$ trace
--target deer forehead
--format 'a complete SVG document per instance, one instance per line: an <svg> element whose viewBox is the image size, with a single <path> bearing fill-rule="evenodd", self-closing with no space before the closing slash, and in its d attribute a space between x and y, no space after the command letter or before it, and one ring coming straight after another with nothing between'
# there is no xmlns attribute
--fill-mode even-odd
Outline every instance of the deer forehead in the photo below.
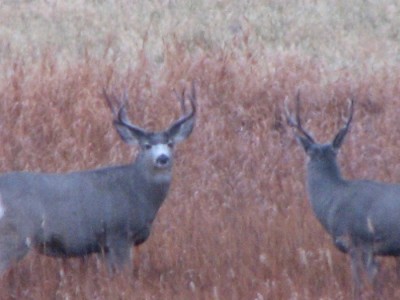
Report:
<svg viewBox="0 0 400 300"><path fill-rule="evenodd" d="M146 138L145 142L150 144L153 145L165 145L171 142L170 136L165 132L153 132L155 133L150 133Z"/></svg>
<svg viewBox="0 0 400 300"><path fill-rule="evenodd" d="M331 161L336 159L337 153L331 144L313 144L307 152L308 156L310 160L308 161Z"/></svg>
<svg viewBox="0 0 400 300"><path fill-rule="evenodd" d="M312 150L319 153L327 153L334 152L334 150L331 144L320 144L316 143L311 146L311 148Z"/></svg>

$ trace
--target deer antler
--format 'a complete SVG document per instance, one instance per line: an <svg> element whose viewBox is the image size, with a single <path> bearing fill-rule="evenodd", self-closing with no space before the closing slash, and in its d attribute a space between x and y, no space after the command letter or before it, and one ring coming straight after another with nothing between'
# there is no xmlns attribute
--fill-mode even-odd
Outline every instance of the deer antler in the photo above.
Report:
<svg viewBox="0 0 400 300"><path fill-rule="evenodd" d="M301 107L300 104L300 90L298 90L296 97L296 120L293 120L293 119L290 113L287 106L285 107L286 113L287 122L289 126L296 129L311 142L315 142L311 135L302 127L302 124L300 116Z"/></svg>

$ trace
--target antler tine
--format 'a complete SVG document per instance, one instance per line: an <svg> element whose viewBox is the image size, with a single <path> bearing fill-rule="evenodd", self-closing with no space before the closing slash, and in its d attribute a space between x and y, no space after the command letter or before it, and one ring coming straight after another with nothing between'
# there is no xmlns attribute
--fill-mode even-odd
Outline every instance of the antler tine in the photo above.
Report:
<svg viewBox="0 0 400 300"><path fill-rule="evenodd" d="M351 98L349 101L349 115L345 124L339 132L342 136L345 136L347 133L350 127L351 122L352 122L354 110L354 98Z"/></svg>
<svg viewBox="0 0 400 300"><path fill-rule="evenodd" d="M288 125L292 127L297 129L300 133L304 135L309 141L314 142L314 140L310 134L302 127L302 124L300 114L301 107L300 102L300 89L297 93L296 98L296 120L294 121L290 114L289 114L287 106L286 107L287 121Z"/></svg>
<svg viewBox="0 0 400 300"><path fill-rule="evenodd" d="M346 129L348 129L351 123L353 118L354 108L354 102L355 102L353 97L352 97L349 102L349 116L345 126Z"/></svg>
<svg viewBox="0 0 400 300"><path fill-rule="evenodd" d="M196 96L194 83L192 83L191 93L192 94L188 97L191 104L191 108L192 108L190 113L186 114L185 95L185 90L182 91L182 95L181 96L174 90L177 97L181 104L181 107L184 115L181 117L171 125L171 127L175 126L179 126L181 124L185 122L189 119L194 117L196 113L197 108L196 107Z"/></svg>
<svg viewBox="0 0 400 300"><path fill-rule="evenodd" d="M193 80L191 86L191 95L190 93L189 99L191 103L192 107L192 110L196 111L196 102L197 98L195 84L195 80Z"/></svg>
<svg viewBox="0 0 400 300"><path fill-rule="evenodd" d="M124 89L124 91L121 97L121 104L120 102L121 107L125 107L128 101L128 93L127 89Z"/></svg>
<svg viewBox="0 0 400 300"><path fill-rule="evenodd" d="M345 137L348 132L352 121L354 110L354 100L352 97L351 100L349 102L349 115L347 120L345 124L339 131L335 137L332 143L333 147L337 149L339 149Z"/></svg>
<svg viewBox="0 0 400 300"><path fill-rule="evenodd" d="M196 112L196 103L197 99L195 86L195 82L193 79L191 86L191 93L188 97L191 105L192 110L190 114L189 115L191 118Z"/></svg>
<svg viewBox="0 0 400 300"><path fill-rule="evenodd" d="M114 116L117 116L118 112L115 110L115 106L113 105L113 101L108 94L105 88L104 87L102 91L103 93L103 98L104 98L107 105L112 112Z"/></svg>
<svg viewBox="0 0 400 300"><path fill-rule="evenodd" d="M302 126L300 115L301 106L300 105L300 90L298 90L296 98L296 120L298 127L299 131L309 140L313 142L314 142L314 139L312 137Z"/></svg>
<svg viewBox="0 0 400 300"><path fill-rule="evenodd" d="M126 89L124 89L124 91L118 104L119 105L118 114L118 120L123 124L131 126L130 122L127 117L126 106L126 105L128 101L128 93Z"/></svg>
<svg viewBox="0 0 400 300"><path fill-rule="evenodd" d="M173 90L177 98L180 103L181 109L185 115L186 111L186 108L184 96L185 96L185 89L183 89L181 95L179 95L175 88Z"/></svg>
<svg viewBox="0 0 400 300"><path fill-rule="evenodd" d="M104 87L103 89L103 95L106 102L113 114L115 119L114 121L118 122L124 125L132 128L137 126L132 125L128 119L127 117L126 108L126 104L128 101L128 94L126 88L120 98L121 99L117 99L114 92L113 92L109 95Z"/></svg>
<svg viewBox="0 0 400 300"><path fill-rule="evenodd" d="M287 102L288 98L287 95L284 101L284 107L286 116L286 120L289 126L295 128L297 128L295 121L293 119L289 110L288 104Z"/></svg>

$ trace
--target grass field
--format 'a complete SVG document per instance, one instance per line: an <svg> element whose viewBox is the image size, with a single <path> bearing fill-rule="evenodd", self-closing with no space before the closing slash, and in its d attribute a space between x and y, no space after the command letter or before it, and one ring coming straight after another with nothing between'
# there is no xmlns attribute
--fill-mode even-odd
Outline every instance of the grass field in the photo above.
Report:
<svg viewBox="0 0 400 300"><path fill-rule="evenodd" d="M366 178L400 183L400 123L400 4L396 1L271 1L130 1L126 0L18 1L2 0L0 6L0 171L23 170L62 172L125 163L133 159L135 152L121 142L112 127L112 117L101 97L102 88L126 89L130 94L129 113L136 124L154 130L162 129L178 116L179 108L172 89L181 90L193 80L197 82L199 114L194 134L178 148L172 188L156 219L151 237L136 253L134 274L121 274L109 279L101 259L93 255L86 263L74 258L65 262L31 253L0 281L0 299L349 299L351 295L351 275L347 258L336 250L311 211L305 188L305 156L285 122L283 112L285 97L292 106L296 90L301 89L305 125L319 141L329 141L342 124L349 96L356 98L355 119L340 156L343 172L347 178ZM382 299L400 298L400 293L392 259L383 259L379 276L385 282Z"/></svg>

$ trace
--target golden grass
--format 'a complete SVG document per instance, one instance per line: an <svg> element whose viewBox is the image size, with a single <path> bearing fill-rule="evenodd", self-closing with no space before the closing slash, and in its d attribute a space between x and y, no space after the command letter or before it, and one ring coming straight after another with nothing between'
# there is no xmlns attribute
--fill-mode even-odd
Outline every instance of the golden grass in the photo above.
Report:
<svg viewBox="0 0 400 300"><path fill-rule="evenodd" d="M5 1L0 12L0 142L0 171L29 170L59 172L129 162L132 158L130 151L118 138L111 126L111 115L101 97L102 87L128 90L130 97L130 113L136 124L155 130L162 129L178 115L178 108L172 88L181 89L195 78L197 83L199 112L197 125L192 137L178 148L173 185L167 200L156 219L151 237L139 250L136 272L109 279L102 262L93 256L85 263L72 259L66 263L32 254L21 262L1 282L0 299L348 299L351 294L350 270L346 258L335 249L315 218L307 201L304 183L304 155L296 143L282 116L284 98L292 100L299 87L302 92L305 125L322 141L330 140L341 124L347 98L353 95L357 101L355 120L340 157L345 174L352 178L364 177L395 182L400 182L398 118L400 89L399 50L399 5L390 1L338 1L330 3L323 1L226 1L147 1L142 4L130 1L76 1ZM388 299L400 297L391 261L387 258L381 275L385 280L384 296Z"/></svg>

